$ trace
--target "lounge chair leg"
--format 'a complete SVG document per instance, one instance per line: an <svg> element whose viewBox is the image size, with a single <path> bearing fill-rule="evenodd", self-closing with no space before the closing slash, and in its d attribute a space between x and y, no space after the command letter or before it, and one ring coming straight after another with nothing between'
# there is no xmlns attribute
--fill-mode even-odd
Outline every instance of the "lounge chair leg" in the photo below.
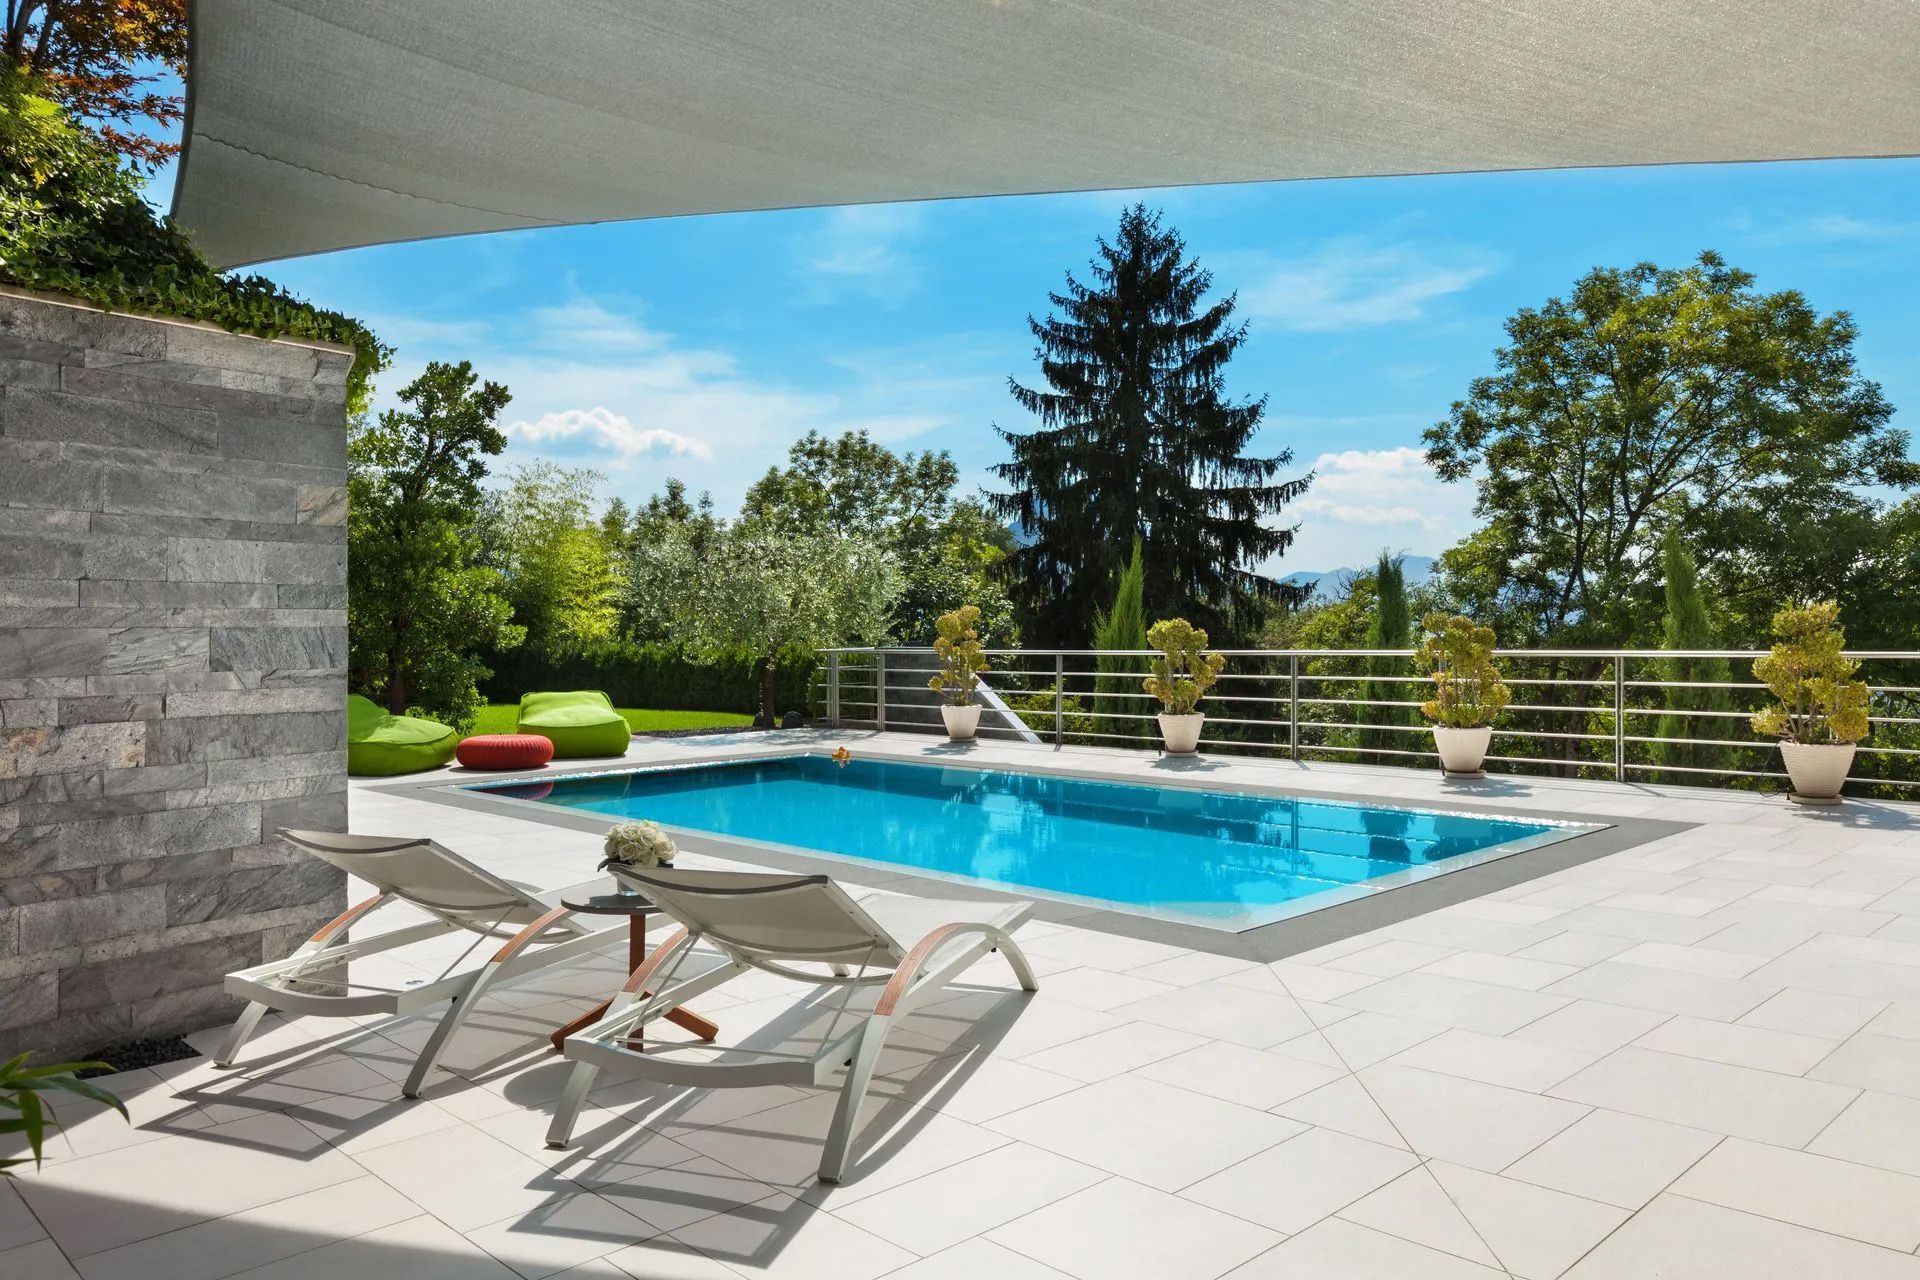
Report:
<svg viewBox="0 0 1920 1280"><path fill-rule="evenodd" d="M457 1029L464 1022L488 984L488 980L498 968L497 964L490 964L478 972L462 993L453 1000L416 1060L402 1091L404 1098L418 1098L439 1057Z"/></svg>
<svg viewBox="0 0 1920 1280"><path fill-rule="evenodd" d="M227 1068L233 1065L246 1041L251 1037L268 1008L263 1002L250 1002L242 1012L215 1056L215 1066Z"/></svg>
<svg viewBox="0 0 1920 1280"><path fill-rule="evenodd" d="M1030 992L1037 991L1038 985L1029 962L1018 944L1009 935L1001 935L996 948L1006 960L1023 990Z"/></svg>
<svg viewBox="0 0 1920 1280"><path fill-rule="evenodd" d="M849 1162L860 1110L879 1057L884 1047L892 1019L885 1016L875 1016L867 1022L842 1089L824 1146L818 1179L831 1183L840 1183Z"/></svg>
<svg viewBox="0 0 1920 1280"><path fill-rule="evenodd" d="M545 1144L550 1148L561 1149L568 1146L580 1111L598 1073L598 1065L586 1062L577 1062L557 1107Z"/></svg>

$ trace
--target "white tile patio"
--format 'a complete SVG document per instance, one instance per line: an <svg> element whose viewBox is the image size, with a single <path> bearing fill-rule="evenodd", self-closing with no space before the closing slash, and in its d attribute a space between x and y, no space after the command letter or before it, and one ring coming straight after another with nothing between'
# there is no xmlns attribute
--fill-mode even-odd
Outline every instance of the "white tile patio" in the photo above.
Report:
<svg viewBox="0 0 1920 1280"><path fill-rule="evenodd" d="M749 1277L922 1280L1217 1280L1380 1280L1920 1277L1920 808L1867 802L1819 813L1749 794L1508 778L1459 785L1419 772L1214 760L1203 780L1587 817L1643 817L1698 824L1648 843L1269 964L1054 920L1028 932L1042 993L1023 998L991 960L950 997L909 1017L868 1105L868 1145L844 1187L811 1182L831 1096L787 1087L695 1095L603 1074L568 1152L543 1149L546 1114L566 1074L536 1036L618 985L617 956L542 978L485 1004L421 1102L400 1101L397 1086L425 1024L269 1023L237 1072L194 1061L116 1078L136 1125L74 1106L43 1170L0 1188L0 1276L187 1279L364 1276L707 1280ZM593 877L594 835L421 800L410 781L354 785L355 830L432 834L479 862L549 890ZM980 744L973 760L1160 777L1148 757ZM635 742L635 759L779 749L795 739L744 735ZM710 1009L725 1029L777 1018L790 988L742 984ZM921 756L930 739L847 735L856 751ZM905 890L912 882L849 869L847 879Z"/></svg>

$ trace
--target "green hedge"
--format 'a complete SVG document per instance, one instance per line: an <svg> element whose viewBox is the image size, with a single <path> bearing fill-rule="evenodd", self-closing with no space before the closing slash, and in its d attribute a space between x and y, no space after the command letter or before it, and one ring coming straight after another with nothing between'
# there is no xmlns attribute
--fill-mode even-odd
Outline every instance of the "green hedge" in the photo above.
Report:
<svg viewBox="0 0 1920 1280"><path fill-rule="evenodd" d="M546 660L520 650L487 657L494 674L482 684L482 693L489 702L515 702L526 692L583 689L603 690L618 707L724 711L753 714L759 711L760 686L754 657L745 652L695 657L674 646L607 642L560 660ZM776 668L776 699L779 712L808 710L809 686L818 661L812 651L798 650L783 654Z"/></svg>

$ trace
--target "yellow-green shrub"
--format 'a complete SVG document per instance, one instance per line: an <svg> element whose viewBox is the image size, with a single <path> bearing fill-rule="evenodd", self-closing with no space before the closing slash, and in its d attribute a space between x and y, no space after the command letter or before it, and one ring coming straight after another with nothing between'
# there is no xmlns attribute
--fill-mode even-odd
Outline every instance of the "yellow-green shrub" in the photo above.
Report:
<svg viewBox="0 0 1920 1280"><path fill-rule="evenodd" d="M1177 715L1193 713L1206 690L1216 682L1224 667L1224 655L1206 652L1209 637L1205 630L1193 626L1184 619L1161 619L1148 629L1147 638L1150 645L1162 653L1151 661L1152 674L1143 681L1144 690L1162 703L1166 714Z"/></svg>
<svg viewBox="0 0 1920 1280"><path fill-rule="evenodd" d="M1464 616L1433 613L1422 619L1423 638L1416 654L1416 661L1426 668L1435 687L1433 697L1422 704L1422 713L1436 725L1453 728L1477 728L1489 726L1512 698L1493 660L1496 632Z"/></svg>
<svg viewBox="0 0 1920 1280"><path fill-rule="evenodd" d="M1853 678L1859 668L1858 661L1844 656L1845 636L1838 624L1838 605L1832 601L1778 611L1772 620L1777 642L1768 654L1754 662L1753 672L1781 702L1756 714L1751 721L1755 732L1800 744L1844 744L1858 742L1869 733L1869 686Z"/></svg>

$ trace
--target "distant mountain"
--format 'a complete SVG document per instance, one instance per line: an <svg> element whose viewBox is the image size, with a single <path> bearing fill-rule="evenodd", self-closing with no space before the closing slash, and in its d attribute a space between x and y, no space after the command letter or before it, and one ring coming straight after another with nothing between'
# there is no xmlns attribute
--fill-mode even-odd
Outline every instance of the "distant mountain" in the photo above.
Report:
<svg viewBox="0 0 1920 1280"><path fill-rule="evenodd" d="M1310 595L1326 600L1335 601L1345 598L1353 577L1374 571L1375 565L1370 563L1362 567L1345 568L1322 571L1298 571L1285 575L1281 580L1284 584L1306 586ZM1407 555L1403 559L1407 585L1411 587L1419 585L1431 576L1436 565L1435 557Z"/></svg>

